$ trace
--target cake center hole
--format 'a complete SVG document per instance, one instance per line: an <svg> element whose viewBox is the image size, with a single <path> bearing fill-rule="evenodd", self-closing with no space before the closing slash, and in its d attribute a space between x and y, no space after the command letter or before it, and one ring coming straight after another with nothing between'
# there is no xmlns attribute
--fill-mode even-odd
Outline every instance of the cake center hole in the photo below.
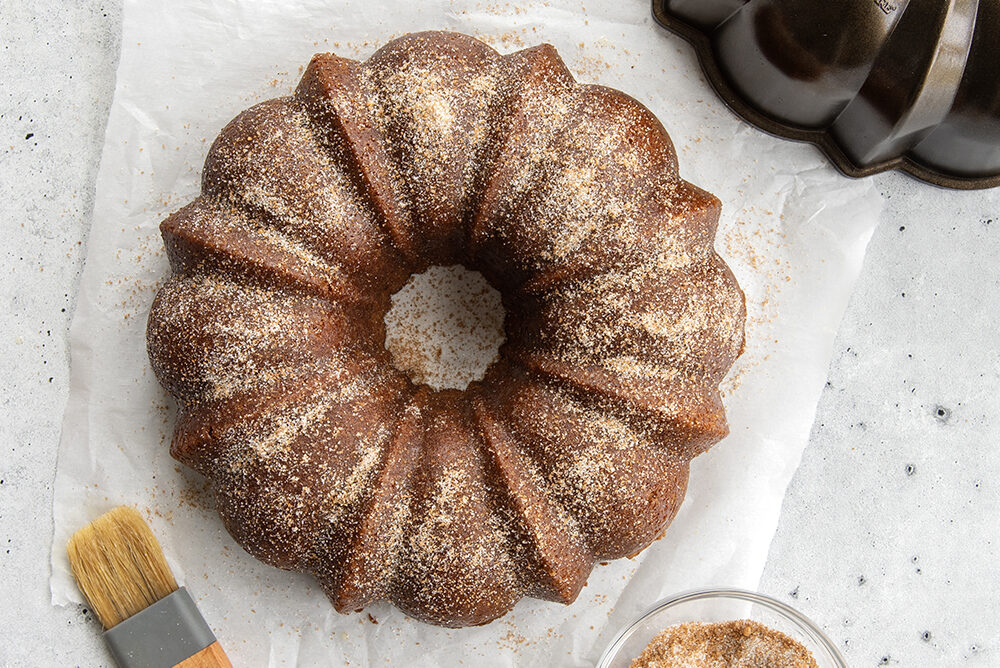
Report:
<svg viewBox="0 0 1000 668"><path fill-rule="evenodd" d="M465 389L469 383L483 378L488 367L498 359L500 347L505 339L503 326L505 313L499 292L491 286L479 272L471 271L460 265L448 266L434 266L422 273L414 275L391 299L391 307L385 317L386 333L385 347L389 350L396 367L407 374L413 382L427 385L436 390L452 388Z"/></svg>

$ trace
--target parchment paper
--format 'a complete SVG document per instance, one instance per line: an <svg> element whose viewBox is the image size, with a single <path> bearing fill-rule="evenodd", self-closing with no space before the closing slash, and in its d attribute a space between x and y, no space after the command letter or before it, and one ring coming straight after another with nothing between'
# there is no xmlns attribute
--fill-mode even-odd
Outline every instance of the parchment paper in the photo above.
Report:
<svg viewBox="0 0 1000 668"><path fill-rule="evenodd" d="M644 0L555 0L521 3L434 0L430 2L172 0L168 3L126 0L120 67L98 180L93 227L71 335L72 371L55 487L51 591L54 605L81 601L67 568L64 543L73 531L116 504L132 503L148 516L180 580L186 583L237 666L436 665L592 665L617 629L657 598L691 587L714 585L756 587L776 524L783 495L809 434L835 334L882 204L869 183L841 178L812 147L771 138L737 120L713 95L686 43L656 27ZM748 298L747 350L724 387L732 435L694 462L687 499L667 535L636 558L598 567L572 606L526 600L502 620L481 628L447 631L414 622L384 603L353 617L335 613L309 577L269 568L248 556L230 539L216 516L203 479L170 460L168 446L175 408L151 375L143 334L149 304L167 269L156 225L197 194L201 165L211 141L230 118L255 102L289 92L314 51L364 58L395 35L425 29L449 29L482 36L504 53L545 41L555 45L578 78L622 89L652 108L677 145L682 176L719 196L725 205L716 246L733 268Z"/></svg>

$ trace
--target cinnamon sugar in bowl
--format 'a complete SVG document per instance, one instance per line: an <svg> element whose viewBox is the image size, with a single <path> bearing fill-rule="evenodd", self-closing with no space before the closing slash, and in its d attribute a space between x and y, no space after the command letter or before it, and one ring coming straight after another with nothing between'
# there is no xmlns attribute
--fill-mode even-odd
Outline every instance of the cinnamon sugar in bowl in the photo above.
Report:
<svg viewBox="0 0 1000 668"><path fill-rule="evenodd" d="M631 668L635 666L739 666L743 665L786 666L816 666L820 668L847 668L847 664L836 648L817 626L800 613L781 602L761 594L737 589L707 589L682 593L659 602L622 630L607 648L598 663L598 668ZM761 660L746 662L747 650ZM803 662L785 661L782 657L790 657ZM774 662L766 659L768 652L774 657ZM736 657L728 664L726 657Z"/></svg>

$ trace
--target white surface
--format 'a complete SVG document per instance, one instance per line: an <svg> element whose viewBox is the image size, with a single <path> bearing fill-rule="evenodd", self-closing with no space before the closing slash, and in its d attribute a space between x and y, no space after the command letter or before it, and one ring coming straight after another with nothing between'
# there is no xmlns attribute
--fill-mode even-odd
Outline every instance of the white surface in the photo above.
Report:
<svg viewBox="0 0 1000 668"><path fill-rule="evenodd" d="M997 407L996 329L996 260L1000 239L980 218L1000 209L994 193L944 193L894 174L875 179L890 205L873 244L862 279L839 336L837 349L853 351L835 358L806 460L789 495L762 589L781 596L798 586L798 605L828 628L854 665L875 665L883 661L905 665L996 664L997 638L988 621L996 618L995 547L997 540L997 424L989 409ZM29 10L4 11L0 72L8 83L0 100L2 219L8 262L14 278L1 286L8 308L4 314L4 455L0 462L0 542L5 542L0 600L20 603L2 607L0 621L14 638L0 648L0 665L101 665L107 661L96 635L98 629L79 610L52 608L48 603L46 558L57 421L66 393L65 327L81 259L76 241L85 239L95 171L116 59L116 8L55 9L42 3ZM940 426L922 410L940 404L951 408L951 424ZM914 475L900 479L900 463L918 456ZM979 266L966 260L970 248L983 260ZM869 427L862 437L849 427L860 422ZM917 398L901 399L915 386ZM933 566L914 566L912 556Z"/></svg>

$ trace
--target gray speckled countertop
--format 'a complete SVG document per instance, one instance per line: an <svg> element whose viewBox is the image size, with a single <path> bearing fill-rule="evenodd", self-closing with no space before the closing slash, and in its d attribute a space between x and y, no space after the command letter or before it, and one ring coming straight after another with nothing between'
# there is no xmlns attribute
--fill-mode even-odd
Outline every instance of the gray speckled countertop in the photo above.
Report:
<svg viewBox="0 0 1000 668"><path fill-rule="evenodd" d="M788 492L760 589L788 601L820 623L854 666L1000 666L1000 396L1000 188L990 192L950 192L927 188L897 174L878 178L888 207L868 249L864 269L842 324L809 444Z"/></svg>
<svg viewBox="0 0 1000 668"><path fill-rule="evenodd" d="M787 496L760 589L793 604L822 625L853 666L1000 666L1000 416L1000 192L944 192L895 173L875 177L887 204L843 324L809 444ZM8 638L0 647L0 666L102 665L108 661L95 627L81 608L53 608L48 601L48 552L51 533L51 493L61 413L68 390L67 333L87 239L94 184L119 47L121 8L115 1L82 0L76 3L40 2L19 8L7 2L0 16L0 212L7 277L0 286L0 334L3 411L0 468L0 620Z"/></svg>

